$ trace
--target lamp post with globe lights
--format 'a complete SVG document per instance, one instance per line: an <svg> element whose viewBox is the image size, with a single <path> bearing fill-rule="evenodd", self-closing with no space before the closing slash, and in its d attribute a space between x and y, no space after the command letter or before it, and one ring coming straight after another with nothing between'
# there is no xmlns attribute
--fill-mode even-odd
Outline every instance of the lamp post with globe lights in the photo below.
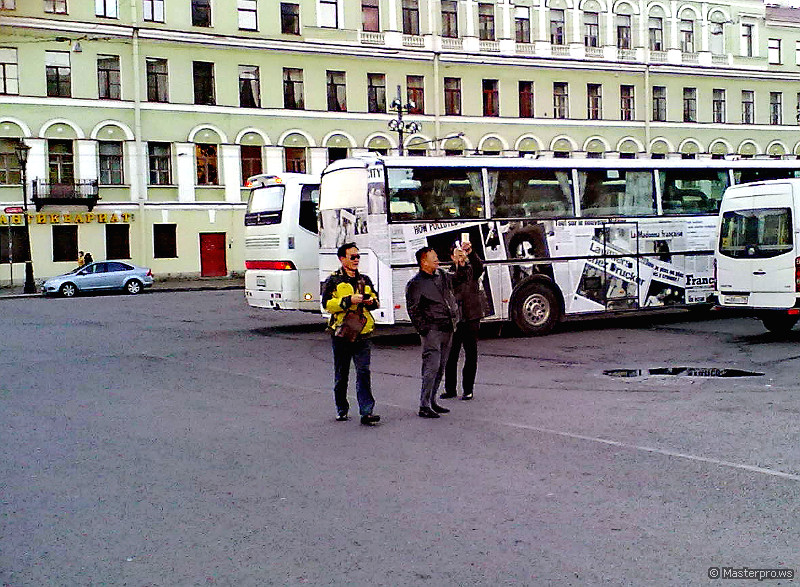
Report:
<svg viewBox="0 0 800 587"><path fill-rule="evenodd" d="M15 146L15 154L18 160L20 166L23 197L23 213L25 230L28 253L28 258L25 262L25 272L24 293L29 294L37 293L34 278L31 249L30 229L28 215L27 177L27 164L30 147L20 139Z"/></svg>
<svg viewBox="0 0 800 587"><path fill-rule="evenodd" d="M422 128L420 123L412 121L403 121L403 112L409 113L416 105L410 101L405 104L402 103L401 88L398 84L396 98L390 103L390 109L395 110L397 114L397 118L390 120L388 124L389 129L398 133L398 152L400 156L404 156L404 134L409 133L413 134L419 132Z"/></svg>

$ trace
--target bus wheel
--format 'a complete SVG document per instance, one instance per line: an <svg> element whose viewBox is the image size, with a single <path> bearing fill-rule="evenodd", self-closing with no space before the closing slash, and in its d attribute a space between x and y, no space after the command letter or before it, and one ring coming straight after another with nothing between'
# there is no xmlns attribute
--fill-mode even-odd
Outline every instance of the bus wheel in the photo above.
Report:
<svg viewBox="0 0 800 587"><path fill-rule="evenodd" d="M557 296L551 287L540 283L533 282L522 287L515 295L512 308L512 319L520 330L526 335L543 335L549 333L554 327L558 320L560 312Z"/></svg>
<svg viewBox="0 0 800 587"><path fill-rule="evenodd" d="M779 313L767 314L762 316L762 323L766 329L775 334L785 334L792 330L792 329L798 320L798 316L791 316Z"/></svg>

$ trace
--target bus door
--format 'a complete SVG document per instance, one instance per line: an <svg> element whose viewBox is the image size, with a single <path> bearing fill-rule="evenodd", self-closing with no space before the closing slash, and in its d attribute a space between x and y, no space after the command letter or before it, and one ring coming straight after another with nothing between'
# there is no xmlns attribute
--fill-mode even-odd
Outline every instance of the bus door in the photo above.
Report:
<svg viewBox="0 0 800 587"><path fill-rule="evenodd" d="M612 222L596 226L589 248L589 252L576 293L602 306L599 310L615 311L636 309L640 307L640 288L642 281L638 259L639 249L638 222Z"/></svg>

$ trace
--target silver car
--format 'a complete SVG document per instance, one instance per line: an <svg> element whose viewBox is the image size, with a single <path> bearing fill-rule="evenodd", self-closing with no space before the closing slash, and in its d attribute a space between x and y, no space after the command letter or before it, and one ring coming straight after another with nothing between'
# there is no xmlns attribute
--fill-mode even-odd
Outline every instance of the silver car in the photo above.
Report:
<svg viewBox="0 0 800 587"><path fill-rule="evenodd" d="M43 284L42 289L43 296L59 294L64 297L74 297L78 292L108 290L121 290L134 295L140 293L143 288L153 286L153 275L151 269L136 266L120 261L99 261L78 268L67 274L47 279Z"/></svg>

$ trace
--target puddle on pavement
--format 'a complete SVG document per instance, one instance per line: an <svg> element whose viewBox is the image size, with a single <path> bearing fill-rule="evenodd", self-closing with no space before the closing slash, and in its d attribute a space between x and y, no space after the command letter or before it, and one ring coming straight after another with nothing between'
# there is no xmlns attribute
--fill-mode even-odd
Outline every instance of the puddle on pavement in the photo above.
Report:
<svg viewBox="0 0 800 587"><path fill-rule="evenodd" d="M604 375L615 377L631 378L649 375L662 375L696 377L717 377L722 378L763 376L764 373L727 368L687 367L662 367L664 368L641 369L612 369L603 371Z"/></svg>

